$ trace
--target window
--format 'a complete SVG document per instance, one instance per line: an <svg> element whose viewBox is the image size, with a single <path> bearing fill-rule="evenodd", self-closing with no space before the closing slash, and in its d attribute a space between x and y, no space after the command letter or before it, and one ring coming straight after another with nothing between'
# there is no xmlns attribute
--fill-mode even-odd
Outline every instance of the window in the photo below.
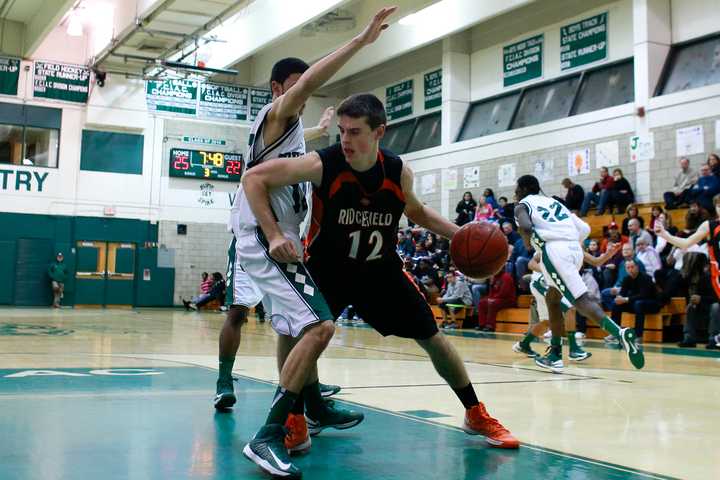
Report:
<svg viewBox="0 0 720 480"><path fill-rule="evenodd" d="M580 88L573 114L581 114L601 109L633 102L634 98L634 69L633 61L628 61L592 71L586 73Z"/></svg>
<svg viewBox="0 0 720 480"><path fill-rule="evenodd" d="M406 152L408 143L413 131L415 124L415 120L413 119L405 122L389 125L387 127L386 132L380 143L382 147L398 155Z"/></svg>
<svg viewBox="0 0 720 480"><path fill-rule="evenodd" d="M58 158L61 116L61 109L29 106L17 104L0 104L0 163L19 165L56 168L58 164Z"/></svg>
<svg viewBox="0 0 720 480"><path fill-rule="evenodd" d="M412 152L434 147L440 145L441 141L441 112L436 113L418 118L416 126L411 138L407 152Z"/></svg>
<svg viewBox="0 0 720 480"><path fill-rule="evenodd" d="M605 65L539 84L530 86L498 97L479 101L471 105L456 141L460 141L533 125L558 119L624 104L634 102L634 66L633 59Z"/></svg>
<svg viewBox="0 0 720 480"><path fill-rule="evenodd" d="M458 140L464 140L483 136L508 130L510 125L511 120L520 96L520 90L512 94L474 104L471 106L460 133Z"/></svg>
<svg viewBox="0 0 720 480"><path fill-rule="evenodd" d="M81 157L80 166L81 170L131 174L142 174L143 150L144 139L143 135L101 131L83 130L82 135Z"/></svg>
<svg viewBox="0 0 720 480"><path fill-rule="evenodd" d="M720 83L720 35L695 41L684 45L678 45L673 47L663 76L665 80L659 95L667 94L710 85Z"/></svg>
<svg viewBox="0 0 720 480"><path fill-rule="evenodd" d="M554 82L527 89L523 94L515 117L512 123L511 129L520 128L566 117L569 115L573 100L576 92L579 79L579 74L571 77L558 80Z"/></svg>

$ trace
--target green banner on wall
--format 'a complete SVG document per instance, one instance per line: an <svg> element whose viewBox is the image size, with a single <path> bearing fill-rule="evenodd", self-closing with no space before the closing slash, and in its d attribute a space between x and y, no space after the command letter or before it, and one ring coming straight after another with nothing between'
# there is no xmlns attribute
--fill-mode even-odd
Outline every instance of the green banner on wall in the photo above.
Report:
<svg viewBox="0 0 720 480"><path fill-rule="evenodd" d="M252 88L254 89L250 89L250 116L249 120L254 121L257 115L262 108L266 105L272 101L272 91L264 89L256 89Z"/></svg>
<svg viewBox="0 0 720 480"><path fill-rule="evenodd" d="M424 74L424 105L426 110L440 106L442 101L442 69L438 69L438 70Z"/></svg>
<svg viewBox="0 0 720 480"><path fill-rule="evenodd" d="M543 60L543 52L544 36L541 34L510 45L503 46L503 85L506 87L525 82L542 76Z"/></svg>
<svg viewBox="0 0 720 480"><path fill-rule="evenodd" d="M410 79L386 88L386 113L389 121L411 115L413 111L413 80Z"/></svg>
<svg viewBox="0 0 720 480"><path fill-rule="evenodd" d="M560 32L561 52L561 70L571 69L607 58L607 24L608 14L606 12L562 27Z"/></svg>
<svg viewBox="0 0 720 480"><path fill-rule="evenodd" d="M248 87L243 87L205 83L201 83L200 86L198 114L200 117L216 119L241 120L247 120L248 116L248 106L247 106L249 91Z"/></svg>
<svg viewBox="0 0 720 480"><path fill-rule="evenodd" d="M0 57L0 94L17 96L20 64L20 59L14 58Z"/></svg>
<svg viewBox="0 0 720 480"><path fill-rule="evenodd" d="M90 70L86 66L37 61L36 60L34 72L34 85L33 94L36 99L40 97L79 103L86 103L88 98Z"/></svg>
<svg viewBox="0 0 720 480"><path fill-rule="evenodd" d="M177 80L159 80L147 81L146 86L146 98L149 112L165 112L192 115L197 115L198 85L197 81L179 79Z"/></svg>

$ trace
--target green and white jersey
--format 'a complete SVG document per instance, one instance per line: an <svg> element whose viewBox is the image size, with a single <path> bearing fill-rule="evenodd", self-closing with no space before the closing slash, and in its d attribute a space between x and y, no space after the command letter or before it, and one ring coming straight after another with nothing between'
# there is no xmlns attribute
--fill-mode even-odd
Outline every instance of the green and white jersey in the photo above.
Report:
<svg viewBox="0 0 720 480"><path fill-rule="evenodd" d="M267 115L273 105L270 103L261 109L256 118L250 131L249 146L247 157L247 168L249 169L269 159L288 157L298 157L304 155L306 151L302 121L299 117L294 123L288 125L281 137L269 145L265 145L263 139L263 129ZM277 220L284 231L291 230L298 234L301 222L305 219L308 210L307 195L310 191L311 185L308 181L304 183L272 189L269 193L271 206ZM230 228L253 228L258 225L244 192L241 184L238 189L231 209Z"/></svg>
<svg viewBox="0 0 720 480"><path fill-rule="evenodd" d="M542 247L541 243L552 241L582 242L590 232L590 227L571 212L560 202L550 197L542 195L529 195L519 202L528 208L533 226L533 233L532 240L535 247Z"/></svg>

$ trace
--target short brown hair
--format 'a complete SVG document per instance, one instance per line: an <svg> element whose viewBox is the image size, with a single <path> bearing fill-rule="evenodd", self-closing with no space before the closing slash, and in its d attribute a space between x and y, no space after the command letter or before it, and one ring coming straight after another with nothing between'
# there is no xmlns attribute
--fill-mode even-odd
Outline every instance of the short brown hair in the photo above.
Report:
<svg viewBox="0 0 720 480"><path fill-rule="evenodd" d="M374 95L367 93L362 94L355 94L345 99L340 105L337 110L337 117L346 116L357 119L365 117L367 123L372 130L387 123L385 109L383 103Z"/></svg>

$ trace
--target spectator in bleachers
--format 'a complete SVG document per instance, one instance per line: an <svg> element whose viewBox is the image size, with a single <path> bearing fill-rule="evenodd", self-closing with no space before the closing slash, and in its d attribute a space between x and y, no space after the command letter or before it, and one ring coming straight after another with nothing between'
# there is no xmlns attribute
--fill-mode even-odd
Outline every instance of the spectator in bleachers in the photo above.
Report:
<svg viewBox="0 0 720 480"><path fill-rule="evenodd" d="M662 207L658 206L653 206L651 209L651 215L649 225L647 229L651 235L651 236L654 235L654 225L657 219L660 215L664 213L664 211Z"/></svg>
<svg viewBox="0 0 720 480"><path fill-rule="evenodd" d="M514 282L512 277L507 271L500 271L491 280L489 295L479 301L478 307L479 315L479 323L477 329L491 332L495 331L497 313L501 310L507 308L513 308L516 304L516 291Z"/></svg>
<svg viewBox="0 0 720 480"><path fill-rule="evenodd" d="M697 182L691 188L689 196L692 201L696 201L704 208L708 211L714 211L714 208L712 200L714 196L720 193L720 178L712 173L711 167L706 164L701 166L700 171L700 176Z"/></svg>
<svg viewBox="0 0 720 480"><path fill-rule="evenodd" d="M691 201L685 217L685 227L682 233L686 236L695 232L702 223L710 218L709 212L696 201Z"/></svg>
<svg viewBox="0 0 720 480"><path fill-rule="evenodd" d="M587 263L583 263L583 271L588 270L594 278L600 289L602 289L604 279L603 278L603 272L604 266L598 266L596 267ZM601 253L598 241L593 239L588 242L587 251L591 256L595 257L599 257L603 254ZM599 298L599 291L598 296Z"/></svg>
<svg viewBox="0 0 720 480"><path fill-rule="evenodd" d="M624 278L620 288L619 294L615 297L611 317L618 325L621 324L621 316L623 312L635 313L635 331L637 335L637 340L641 341L644 329L644 319L646 314L651 313L658 313L661 308L660 303L657 298L657 291L652 278L648 275L641 272L639 266L636 261L631 259L625 262L625 267L628 275ZM611 343L613 340L611 335L605 338Z"/></svg>
<svg viewBox="0 0 720 480"><path fill-rule="evenodd" d="M181 298L186 310L198 310L198 309L214 300L222 300L225 296L225 292L226 286L225 281L221 273L215 271L212 275L213 284L208 293L204 293L195 297L191 301L187 301Z"/></svg>
<svg viewBox="0 0 720 480"><path fill-rule="evenodd" d="M645 267L645 272L653 279L656 271L661 269L662 265L660 257L658 253L652 245L652 239L642 236L637 239L636 246L636 259L640 261Z"/></svg>
<svg viewBox="0 0 720 480"><path fill-rule="evenodd" d="M612 221L607 228L607 233L605 237L601 240L600 245L600 249L601 253L606 253L609 243L618 244L623 244L628 242L629 240L627 236L622 235L616 222Z"/></svg>
<svg viewBox="0 0 720 480"><path fill-rule="evenodd" d="M449 254L449 241L444 238L440 238L436 240L436 245L435 252L431 254L431 259L433 263L442 269L447 270L450 265L451 261Z"/></svg>
<svg viewBox="0 0 720 480"><path fill-rule="evenodd" d="M644 228L644 220L639 214L638 207L634 204L630 204L626 209L626 215L622 223L622 229L621 231L623 235L628 236L630 235L629 227L628 225L631 219L637 219L640 224L640 228Z"/></svg>
<svg viewBox="0 0 720 480"><path fill-rule="evenodd" d="M513 225L509 221L505 221L501 223L501 227L503 232L506 236L509 245L514 245L517 241L521 239L521 236L513 229Z"/></svg>
<svg viewBox="0 0 720 480"><path fill-rule="evenodd" d="M634 202L634 194L630 184L627 179L623 176L623 171L619 168L615 168L613 172L614 183L610 189L604 192L608 199L604 202L601 194L600 204L598 208L600 214L604 213L604 207L607 206L612 210L613 206L616 210L616 213L620 213L628 208L628 206Z"/></svg>
<svg viewBox="0 0 720 480"><path fill-rule="evenodd" d="M487 202L485 195L479 197L478 204L476 208L474 221L484 222L491 221L494 215L494 209L491 204Z"/></svg>
<svg viewBox="0 0 720 480"><path fill-rule="evenodd" d="M698 181L698 173L689 167L690 163L688 158L681 158L679 162L681 170L674 178L672 190L663 194L666 210L677 208L689 201L689 193L691 188Z"/></svg>
<svg viewBox="0 0 720 480"><path fill-rule="evenodd" d="M712 287L711 279L708 271L709 265L707 256L697 253L689 253L685 255L682 276L687 285L687 296L686 319L683 330L683 339L677 346L684 347L695 347L698 340L698 332L707 328L711 311L711 307L715 301L716 297Z"/></svg>
<svg viewBox="0 0 720 480"><path fill-rule="evenodd" d="M437 272L433 267L430 259L426 257L418 259L415 269L413 270L413 274L419 282L426 276L430 277L436 285L440 285L439 277L438 277Z"/></svg>
<svg viewBox="0 0 720 480"><path fill-rule="evenodd" d="M655 248L663 261L665 260L672 250L672 246L665 239L660 237L655 237ZM672 218L666 213L664 212L657 216L656 222L659 222L663 224L668 232L672 235L677 235L678 229L672 225ZM656 235L653 230L652 235Z"/></svg>
<svg viewBox="0 0 720 480"><path fill-rule="evenodd" d="M605 193L607 199L609 190L611 189L614 183L614 178L610 176L607 167L601 167L600 172L600 180L593 185L592 191L586 193L580 211L580 216L586 216L588 211L593 204L598 206L598 214L600 214L600 201L603 193Z"/></svg>
<svg viewBox="0 0 720 480"><path fill-rule="evenodd" d="M420 283L424 292L427 302L432 305L437 305L439 301L441 291L439 287L433 280L430 276L425 276L420 279Z"/></svg>
<svg viewBox="0 0 720 480"><path fill-rule="evenodd" d="M486 203L487 203L494 209L492 210L497 210L499 206L499 205L496 200L495 197L493 190L489 188L487 188L483 191L483 195L482 195L485 199Z"/></svg>
<svg viewBox="0 0 720 480"><path fill-rule="evenodd" d="M514 229L515 227L514 213L515 203L508 203L508 198L503 196L498 199L498 207L495 213L496 217L500 223L506 222L510 222Z"/></svg>
<svg viewBox="0 0 720 480"><path fill-rule="evenodd" d="M443 326L448 325L448 315L450 325L455 326L455 315L460 307L454 307L448 305L459 305L472 306L472 296L469 288L462 277L457 276L454 272L450 271L445 275L446 286L442 296L438 300L438 305L441 309L443 313Z"/></svg>
<svg viewBox="0 0 720 480"><path fill-rule="evenodd" d="M459 227L474 220L475 212L477 204L473 197L471 192L468 191L463 194L463 199L457 204L456 209L457 216L455 222Z"/></svg>
<svg viewBox="0 0 720 480"><path fill-rule="evenodd" d="M514 277L518 288L523 291L529 291L529 284L524 278L525 275L529 273L528 265L535 251L528 251L523 240L519 238L511 246L510 244L508 262L506 270Z"/></svg>
<svg viewBox="0 0 720 480"><path fill-rule="evenodd" d="M629 240L634 249L636 249L638 239L643 238L647 244L652 245L652 237L647 231L642 229L640 219L636 218L631 218L628 223Z"/></svg>
<svg viewBox="0 0 720 480"><path fill-rule="evenodd" d="M397 233L398 239L397 249L399 253L403 256L408 257L413 257L415 254L415 245L412 239L412 234L408 234L401 230Z"/></svg>
<svg viewBox="0 0 720 480"><path fill-rule="evenodd" d="M710 166L712 173L717 176L720 176L720 157L718 157L718 155L714 153L710 153L708 156L707 161L708 166Z"/></svg>
<svg viewBox="0 0 720 480"><path fill-rule="evenodd" d="M423 258L429 258L430 254L425 247L425 245L424 241L421 241L416 244L415 251L415 253L413 257L413 259L417 261Z"/></svg>
<svg viewBox="0 0 720 480"><path fill-rule="evenodd" d="M567 208L575 213L581 210L585 194L583 187L578 184L575 184L570 178L564 178L562 181L562 186L567 189L567 191L564 202Z"/></svg>
<svg viewBox="0 0 720 480"><path fill-rule="evenodd" d="M606 310L612 310L613 301L619 292L623 281L627 275L626 263L631 260L635 261L634 249L630 243L624 243L621 250L622 256L620 260L616 262L612 260L606 264L606 269L604 272L604 285L612 285L612 287L601 290L601 298L603 306ZM644 272L644 265L637 260L640 271Z"/></svg>

